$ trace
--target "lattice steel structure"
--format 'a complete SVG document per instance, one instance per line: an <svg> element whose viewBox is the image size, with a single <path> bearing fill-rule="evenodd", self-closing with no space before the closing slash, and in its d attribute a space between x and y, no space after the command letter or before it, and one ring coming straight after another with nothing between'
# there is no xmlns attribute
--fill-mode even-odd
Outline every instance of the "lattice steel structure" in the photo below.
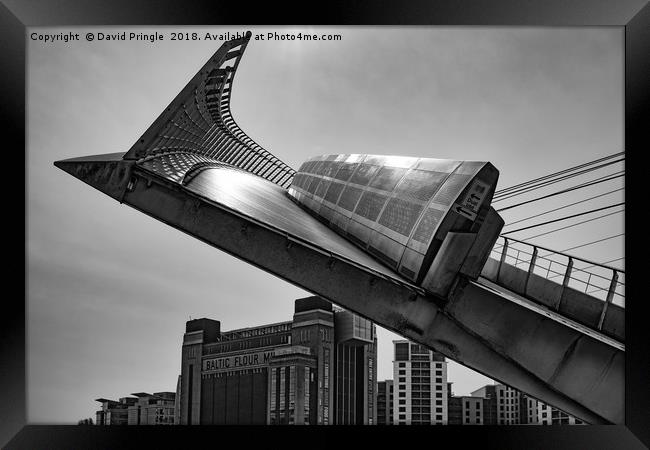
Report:
<svg viewBox="0 0 650 450"><path fill-rule="evenodd" d="M285 188L289 186L295 171L263 148L241 130L234 119L230 108L233 82L240 61L251 36L249 31L244 37L225 42L124 156L124 159L137 159L137 164L172 181L185 184L198 173L210 167L229 167L244 170L273 182Z"/></svg>

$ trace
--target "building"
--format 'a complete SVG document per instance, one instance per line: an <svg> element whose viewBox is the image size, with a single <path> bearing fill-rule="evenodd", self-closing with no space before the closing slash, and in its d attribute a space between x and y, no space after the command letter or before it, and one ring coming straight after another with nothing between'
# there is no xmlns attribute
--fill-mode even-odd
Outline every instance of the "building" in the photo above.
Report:
<svg viewBox="0 0 650 450"><path fill-rule="evenodd" d="M452 383L448 381L446 390L447 402L440 405L440 398L430 399L439 402L433 406L442 409L443 415L442 423L453 425L565 425L584 424L585 422L558 409L545 404L511 387L501 384L487 385L471 393L471 396L453 396ZM418 373L404 362L400 363L396 361L399 384L396 389L398 403L392 407L387 407L388 403L393 404L393 380L387 380L379 383L377 400L378 424L409 423L428 423L426 406L429 399L418 400L412 388L409 395L409 381L417 377L426 378L422 373ZM446 363L437 369L436 384L441 373L445 375L442 380L446 380ZM388 415L387 411L396 411L398 420L393 422L393 415ZM432 384L432 391L440 392L439 385ZM429 423L439 423L439 417ZM405 347L401 346L400 352L405 352ZM393 341L402 344L408 341ZM420 404L419 416L416 408ZM411 382L412 387L418 385ZM433 373L430 377L434 379Z"/></svg>
<svg viewBox="0 0 650 450"><path fill-rule="evenodd" d="M520 424L520 410L521 394L518 390L502 384L497 384L493 385L487 385L471 393L471 397L479 397L484 399L484 423L490 425L509 425Z"/></svg>
<svg viewBox="0 0 650 450"><path fill-rule="evenodd" d="M222 332L219 321L205 318L187 321L183 342L178 408L180 424L376 424L376 337L375 324L353 313L332 307L331 303L319 297L308 297L296 300L293 320L261 326Z"/></svg>
<svg viewBox="0 0 650 450"><path fill-rule="evenodd" d="M128 425L171 425L175 424L175 420L174 411L176 394L173 392L159 392L152 394L142 392L131 394L138 399L134 404L128 407Z"/></svg>
<svg viewBox="0 0 650 450"><path fill-rule="evenodd" d="M385 380L377 383L377 425L393 425L393 380Z"/></svg>
<svg viewBox="0 0 650 450"><path fill-rule="evenodd" d="M128 425L128 408L136 403L138 399L134 397L123 397L118 401L102 398L101 398L95 400L101 403L101 410L96 412L96 425Z"/></svg>
<svg viewBox="0 0 650 450"><path fill-rule="evenodd" d="M485 415L484 411L485 409L483 399L471 396L463 396L458 398L460 401L460 423L463 425L481 425L485 424Z"/></svg>
<svg viewBox="0 0 650 450"><path fill-rule="evenodd" d="M448 424L448 403L447 364L444 356L421 345L404 340L393 341L394 345L394 356L393 367L394 379L393 424Z"/></svg>
<svg viewBox="0 0 650 450"><path fill-rule="evenodd" d="M537 423L543 425L578 425L585 424L585 422L558 409L540 401L536 401L538 406L538 416Z"/></svg>
<svg viewBox="0 0 650 450"><path fill-rule="evenodd" d="M476 397L483 402L484 418L483 422L487 424L508 425L563 425L584 424L584 422L558 409L543 403L511 387L501 384L487 385L471 393L472 397Z"/></svg>
<svg viewBox="0 0 650 450"><path fill-rule="evenodd" d="M180 405L181 381L181 377L179 374L177 381L174 408L174 424L180 424L181 422Z"/></svg>
<svg viewBox="0 0 650 450"><path fill-rule="evenodd" d="M521 424L532 425L539 425L539 408L540 402L533 398L523 393L520 398L520 416Z"/></svg>
<svg viewBox="0 0 650 450"><path fill-rule="evenodd" d="M462 398L454 396L452 390L452 382L448 382L447 385L448 386L447 390L448 396L447 401L448 421L448 425L462 425Z"/></svg>
<svg viewBox="0 0 650 450"><path fill-rule="evenodd" d="M102 404L102 409L96 412L96 425L172 425L176 423L174 413L176 394L173 392L159 392L152 394L142 392L132 394L134 397L123 397L118 401L102 398L95 400Z"/></svg>
<svg viewBox="0 0 650 450"><path fill-rule="evenodd" d="M372 322L351 312L336 308L334 312L335 334L336 344L335 351L336 383L334 387L336 417L334 424L376 424L377 418L376 406L377 384L376 328Z"/></svg>

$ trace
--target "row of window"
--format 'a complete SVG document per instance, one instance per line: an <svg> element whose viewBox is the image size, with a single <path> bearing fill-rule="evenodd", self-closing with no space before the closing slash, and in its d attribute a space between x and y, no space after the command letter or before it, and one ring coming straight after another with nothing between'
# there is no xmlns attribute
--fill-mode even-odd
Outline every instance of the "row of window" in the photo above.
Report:
<svg viewBox="0 0 650 450"><path fill-rule="evenodd" d="M411 423L413 424L417 424L414 422L425 421L429 422L431 417L430 414L415 414L411 416ZM405 421L406 419L406 414L399 414L398 418L399 418L400 421ZM443 415L439 414L435 416L435 420L438 421L442 421L443 419ZM403 424L404 422L398 422L398 424Z"/></svg>
<svg viewBox="0 0 650 450"><path fill-rule="evenodd" d="M431 363L427 361L426 362L422 361L414 361L412 362L411 363L411 368L416 369L424 369L429 368L431 367ZM433 366L437 369L441 369L443 364L442 362L435 362ZM398 362L398 368L406 368L406 362Z"/></svg>

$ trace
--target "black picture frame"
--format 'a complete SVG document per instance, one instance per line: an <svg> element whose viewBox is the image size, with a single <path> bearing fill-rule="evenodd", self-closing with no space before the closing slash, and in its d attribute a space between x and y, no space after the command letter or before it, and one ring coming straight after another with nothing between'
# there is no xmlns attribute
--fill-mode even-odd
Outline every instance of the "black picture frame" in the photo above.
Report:
<svg viewBox="0 0 650 450"><path fill-rule="evenodd" d="M307 430L303 428L289 431L265 428L165 427L99 427L26 425L26 338L25 305L28 282L26 248L15 250L22 266L7 254L4 276L16 285L23 271L23 296L5 288L0 335L0 443L8 448L81 448L166 447L171 443L192 441L200 445L225 445L228 439L274 447L273 440L287 434L307 444L339 445L332 435L345 434L374 445L391 438L409 445L412 439L441 440L490 448L643 448L650 445L650 359L646 301L641 292L643 262L635 265L644 241L635 224L643 224L642 145L646 144L650 70L650 6L646 0L574 0L485 1L467 0L411 0L407 2L337 1L309 5L295 1L254 5L244 2L206 1L184 2L141 0L103 2L96 0L4 1L0 5L0 82L5 174L5 207L6 242L17 241L16 235L27 236L26 198L16 194L20 186L26 189L25 89L27 26L138 25L223 25L228 24L271 25L307 24L320 25L411 25L617 26L625 28L625 118L626 182L629 193L640 198L625 213L626 259L632 258L626 269L626 426L552 427L441 427L430 428L374 427ZM23 162L25 170L20 172L18 160ZM21 149L25 149L22 159L18 158Z"/></svg>

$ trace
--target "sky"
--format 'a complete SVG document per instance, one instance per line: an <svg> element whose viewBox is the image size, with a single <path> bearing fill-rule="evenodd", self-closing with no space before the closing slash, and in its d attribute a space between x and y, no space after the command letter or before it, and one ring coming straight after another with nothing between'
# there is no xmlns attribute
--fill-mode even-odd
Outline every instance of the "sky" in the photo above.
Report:
<svg viewBox="0 0 650 450"><path fill-rule="evenodd" d="M202 317L215 318L226 330L291 320L295 299L310 294L111 199L53 166L53 161L78 156L126 151L222 43L218 41L170 41L171 32L223 33L250 30L254 32L341 34L341 41L262 41L251 39L234 80L232 112L240 127L262 146L295 169L310 156L335 153L362 153L489 161L501 172L497 190L624 150L623 28L374 27L298 28L226 27L103 27L69 28L30 28L28 32L27 131L28 218L27 385L29 423L75 423L98 410L97 398L119 398L135 392L174 391L180 368L180 350L186 320ZM623 232L623 214L615 215L531 240L538 245L563 250ZM608 184L503 212L506 223L624 186L620 178ZM450 361L448 373L456 395L466 395L492 380ZM598 262L624 257L622 236L571 251L574 255ZM400 336L378 328L378 379L392 378L392 341ZM163 42L84 40L86 32L163 33ZM624 201L622 190L543 217L539 221ZM80 33L81 41L47 43L29 38L31 34ZM527 238L551 229L542 227L513 234L517 238ZM621 163L590 175L594 177L623 169ZM561 188L556 186L515 199L519 201ZM624 259L611 264L623 269Z"/></svg>

